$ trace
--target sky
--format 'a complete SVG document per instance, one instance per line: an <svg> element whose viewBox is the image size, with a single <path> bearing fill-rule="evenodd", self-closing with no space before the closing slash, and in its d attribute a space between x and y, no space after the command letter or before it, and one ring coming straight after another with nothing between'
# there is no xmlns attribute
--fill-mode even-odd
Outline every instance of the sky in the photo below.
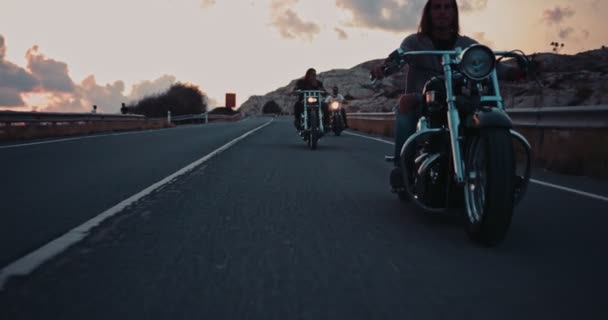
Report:
<svg viewBox="0 0 608 320"><path fill-rule="evenodd" d="M68 112L87 112L95 104L100 112L117 113L122 102L131 103L145 96L162 92L175 82L195 84L207 95L211 106L223 106L225 93L237 93L237 106L253 95L263 95L302 76L310 66L320 72L336 69L346 69L366 61L385 57L398 46L403 38L416 30L425 0L73 0L2 0L0 11L0 110ZM565 43L560 53L571 54L608 45L607 21L608 0L459 0L461 32L497 50L520 49L528 53L551 51L550 42Z"/></svg>

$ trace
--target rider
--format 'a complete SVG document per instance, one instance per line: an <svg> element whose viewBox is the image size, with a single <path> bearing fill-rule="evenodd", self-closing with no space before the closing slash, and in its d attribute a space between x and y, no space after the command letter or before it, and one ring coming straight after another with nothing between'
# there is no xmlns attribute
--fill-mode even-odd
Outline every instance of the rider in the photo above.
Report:
<svg viewBox="0 0 608 320"><path fill-rule="evenodd" d="M326 91L321 81L317 80L317 76L315 68L309 68L306 72L305 77L301 79L297 80L293 92L295 92L298 90L317 90ZM295 119L294 124L298 130L301 130L301 116L304 111L303 96L304 95L300 95L297 101L294 105L294 115ZM322 109L324 116L324 125L327 129L328 125L328 118L327 116L328 112L328 108L326 103L322 103Z"/></svg>
<svg viewBox="0 0 608 320"><path fill-rule="evenodd" d="M332 89L332 94L327 96L325 103L329 105L332 101L339 101L341 106L340 111L341 114L343 119L345 128L348 128L348 124L345 111L344 104L345 98L340 94L339 93L339 89L337 86L333 86Z"/></svg>
<svg viewBox="0 0 608 320"><path fill-rule="evenodd" d="M466 36L460 35L458 6L456 0L428 0L424 7L419 25L418 32L407 36L402 42L400 48L405 51L438 50L453 50L457 47L465 48L478 42ZM442 72L441 58L437 56L416 56L409 58L409 68L407 75L405 93L400 96L398 104L395 108L395 143L394 154L396 167L391 174L391 181L394 188L393 176L400 176L399 159L401 149L407 138L415 132L417 122L423 107L422 91L425 83L435 75ZM497 68L498 76L502 79L513 80L523 78L526 74L518 68L509 67L499 64ZM372 75L379 80L384 77L383 67L388 60L373 68Z"/></svg>

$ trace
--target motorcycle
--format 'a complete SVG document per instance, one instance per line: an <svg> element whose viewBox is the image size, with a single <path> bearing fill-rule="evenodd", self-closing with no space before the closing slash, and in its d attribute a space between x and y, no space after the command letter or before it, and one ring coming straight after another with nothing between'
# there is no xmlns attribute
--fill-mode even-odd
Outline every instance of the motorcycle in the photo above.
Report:
<svg viewBox="0 0 608 320"><path fill-rule="evenodd" d="M294 94L300 95L303 99L304 110L302 116L300 117L301 121L301 127L303 130L299 132L305 142L306 141L311 150L315 150L317 147L318 141L323 135L325 131L323 117L325 116L322 109L323 97L327 94L325 91L317 90L297 90Z"/></svg>
<svg viewBox="0 0 608 320"><path fill-rule="evenodd" d="M465 49L457 48L451 51L412 51L408 52L398 49L391 54L383 68L386 75L398 70L415 55L433 55L442 57L443 72L428 81L423 90L423 102L426 106L417 124L416 132L408 138L402 148L397 163L401 169L397 184L392 179L393 191L403 200L409 201L424 212L441 213L454 208L460 209L464 214L467 234L473 241L486 246L495 246L505 238L511 223L514 209L524 196L530 179L531 169L532 148L524 136L514 130L511 120L505 110L499 87L496 65L504 58L514 58L524 71L531 64L528 58L522 51L493 51L485 45L476 44ZM517 171L515 147L523 154L523 172ZM394 161L393 157L387 157L387 161ZM372 83L376 81L372 75Z"/></svg>
<svg viewBox="0 0 608 320"><path fill-rule="evenodd" d="M341 132L345 129L345 125L344 120L342 114L342 102L336 99L330 101L329 105L330 115L330 121L331 129L336 136L340 136Z"/></svg>

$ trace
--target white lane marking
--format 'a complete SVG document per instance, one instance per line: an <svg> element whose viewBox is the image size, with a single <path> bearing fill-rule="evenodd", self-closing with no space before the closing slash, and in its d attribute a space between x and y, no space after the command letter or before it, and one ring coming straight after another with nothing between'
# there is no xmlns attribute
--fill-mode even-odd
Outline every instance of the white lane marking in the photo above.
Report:
<svg viewBox="0 0 608 320"><path fill-rule="evenodd" d="M578 190L562 186L546 182L534 179L530 179L531 182L548 187L554 188L557 189L564 191L571 192L579 195L584 196L591 198L608 202L608 197L606 197Z"/></svg>
<svg viewBox="0 0 608 320"><path fill-rule="evenodd" d="M22 276L30 273L39 266L50 259L86 237L92 229L105 220L117 214L127 207L165 185L174 181L180 176L186 173L224 151L235 144L248 136L272 123L273 119L256 128L251 130L185 167L126 199L89 220L55 239L34 251L16 260L0 270L0 291L2 290L7 280L12 276Z"/></svg>
<svg viewBox="0 0 608 320"><path fill-rule="evenodd" d="M382 142L387 144L394 145L394 143L390 141L377 138L363 135L354 133L348 131L344 131L345 134L356 136L372 140Z"/></svg>
<svg viewBox="0 0 608 320"><path fill-rule="evenodd" d="M603 196L575 189L554 184L534 179L530 179L530 182L545 186L568 192L591 198L608 202L608 197ZM394 145L394 142L377 138L349 132L344 132L344 133L355 136L381 142L392 145Z"/></svg>

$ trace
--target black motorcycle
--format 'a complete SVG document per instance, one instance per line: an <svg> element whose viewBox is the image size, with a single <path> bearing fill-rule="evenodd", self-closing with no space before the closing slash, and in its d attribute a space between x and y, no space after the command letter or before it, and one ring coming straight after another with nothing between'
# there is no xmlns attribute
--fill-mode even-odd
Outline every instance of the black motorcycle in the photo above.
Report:
<svg viewBox="0 0 608 320"><path fill-rule="evenodd" d="M341 132L345 129L345 123L344 119L342 115L342 102L336 99L334 99L329 102L330 120L331 129L336 136L340 136Z"/></svg>
<svg viewBox="0 0 608 320"><path fill-rule="evenodd" d="M301 123L300 127L304 129L299 133L307 143L311 150L315 150L317 147L318 141L323 135L325 131L323 119L325 116L322 109L323 97L328 94L324 91L318 90L298 90L293 93L298 95L303 99L304 111L300 118Z"/></svg>
<svg viewBox="0 0 608 320"><path fill-rule="evenodd" d="M385 75L397 71L415 55L437 55L442 57L443 72L427 82L422 93L426 106L418 123L416 132L403 144L398 162L401 169L400 182L394 190L400 198L411 202L426 212L444 212L451 208L463 209L466 217L466 230L471 239L481 244L491 246L496 245L504 239L510 226L515 205L523 198L530 178L531 148L527 140L514 130L510 118L504 109L496 70L497 64L504 57L514 58L523 69L531 63L526 55L518 51L493 51L484 45L473 45L464 50L403 52L400 48L392 53L384 67ZM523 151L523 170L517 170L515 147Z"/></svg>

